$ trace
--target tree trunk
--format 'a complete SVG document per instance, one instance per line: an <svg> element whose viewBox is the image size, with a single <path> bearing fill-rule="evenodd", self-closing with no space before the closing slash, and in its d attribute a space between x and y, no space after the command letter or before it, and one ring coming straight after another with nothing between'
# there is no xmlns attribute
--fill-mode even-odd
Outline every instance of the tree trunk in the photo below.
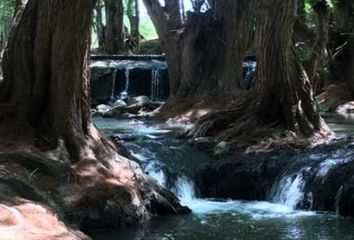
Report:
<svg viewBox="0 0 354 240"><path fill-rule="evenodd" d="M128 11L128 17L130 24L130 29L131 45L133 46L129 47L133 50L133 53L138 53L140 49L140 33L139 28L140 20L139 5L139 1L137 0L131 0L129 4L131 4L131 6L134 6L134 10Z"/></svg>
<svg viewBox="0 0 354 240"><path fill-rule="evenodd" d="M182 20L179 0L170 1L166 1L166 6L162 7L158 0L144 0L145 5L151 17L164 48L169 69L170 85L170 99L181 98L196 98L205 96L211 94L222 94L228 92L234 92L239 88L242 77L242 63L247 49L249 32L250 27L248 19L250 5L249 1L239 0L227 0L218 2L215 7L203 13L198 10L188 13L186 23Z"/></svg>
<svg viewBox="0 0 354 240"><path fill-rule="evenodd" d="M98 43L100 51L104 52L105 40L105 28L103 23L103 19L102 15L103 5L101 0L99 0L96 5L95 8L95 14L96 12L95 19L95 24L97 33Z"/></svg>
<svg viewBox="0 0 354 240"><path fill-rule="evenodd" d="M74 161L80 159L87 146L87 136L90 136L93 126L90 119L88 75L88 69L87 65L91 18L92 2L88 3L84 0L75 1L75 5L68 0L50 2L42 0L30 0L26 6L20 9L15 20L15 25L10 36L8 45L5 50L3 67L4 75L4 82L0 88L0 101L16 106L16 119L20 126L28 123L33 127L40 130L42 134L48 138L51 146L56 147L60 138L64 141Z"/></svg>
<svg viewBox="0 0 354 240"><path fill-rule="evenodd" d="M327 45L329 40L329 11L326 0L322 0L317 2L313 5L313 9L316 17L316 25L317 29L316 38L314 44L312 48L312 54L309 60L306 65L306 70L308 74L310 80L313 86L315 93L320 93L324 85L323 81L322 83L318 71L326 65L328 61Z"/></svg>
<svg viewBox="0 0 354 240"><path fill-rule="evenodd" d="M129 154L120 155L118 151L124 152L121 147L109 140L98 131L92 122L89 101L89 68L88 68L92 13L95 5L95 1L79 0L29 0L28 4L19 9L4 55L4 80L0 86L0 109L10 109L6 119L1 118L0 134L27 136L25 144L30 149L36 147L35 155L40 150L56 164L67 163L70 179L64 186L68 188L62 197L69 198L70 206L64 205L73 216L79 211L84 211L83 222L97 221L103 219L102 227L118 227L123 224L147 220L153 214L169 214L188 213L188 209L181 206L175 196L158 185L145 175L137 163L129 160ZM93 218L91 212L95 213Z"/></svg>
<svg viewBox="0 0 354 240"><path fill-rule="evenodd" d="M124 15L124 9L122 0L104 0L106 13L106 28L105 26L106 34L105 33L106 40L106 44L105 49L107 54L120 54L125 52L125 44L124 46L125 35L123 19Z"/></svg>
<svg viewBox="0 0 354 240"><path fill-rule="evenodd" d="M288 130L302 136L325 136L331 132L316 110L311 85L306 74L295 53L292 40L297 0L270 0L263 2L259 2L256 27L257 63L257 75L251 90L247 97L238 101L233 108L212 113L202 117L190 134L195 137L210 135L218 136L221 140L240 140L249 144L259 142L262 138L267 137L280 130Z"/></svg>

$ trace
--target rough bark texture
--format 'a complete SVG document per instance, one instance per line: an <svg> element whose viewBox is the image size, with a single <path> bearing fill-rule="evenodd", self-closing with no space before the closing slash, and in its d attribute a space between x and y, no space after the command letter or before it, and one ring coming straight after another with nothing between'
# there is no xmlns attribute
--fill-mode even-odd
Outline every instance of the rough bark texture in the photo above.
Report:
<svg viewBox="0 0 354 240"><path fill-rule="evenodd" d="M296 9L296 0L269 0L258 3L257 20L255 33L257 50L257 73L251 90L248 95L236 102L232 109L220 111L203 116L189 135L196 137L210 135L218 136L221 140L242 140L253 144L265 137L271 136L274 132L288 130L298 135L313 136L313 135L322 136L327 135L330 131L316 110L311 85L307 76L295 53L292 40Z"/></svg>
<svg viewBox="0 0 354 240"><path fill-rule="evenodd" d="M58 146L58 139L63 139L74 159L79 159L86 144L85 136L89 133L92 127L88 99L88 84L87 54L90 30L92 3L88 4L79 1L75 4L69 4L64 1L60 3L50 3L35 0L29 2L26 7L19 10L15 20L15 26L10 36L8 45L5 50L3 67L4 73L4 82L1 87L0 97L1 101L16 107L16 121L21 125L28 123L33 127L40 129L41 133L47 138L52 146ZM60 9L57 14L53 14L56 7ZM75 25L77 29L68 27L68 25Z"/></svg>
<svg viewBox="0 0 354 240"><path fill-rule="evenodd" d="M166 214L185 213L189 210L180 205L176 197L145 175L137 163L129 160L129 154L120 155L123 151L122 147L110 141L97 130L91 120L89 100L89 89L88 53L90 42L91 16L95 5L95 1L79 0L31 0L19 9L4 55L4 80L0 86L0 136L10 142L17 138L16 145L20 146L25 145L24 151L29 151L31 156L43 155L54 165L66 164L66 180L56 183L61 186L49 190L57 194L55 199L59 201L66 217L73 222L82 226L97 227L117 227L146 220L154 214ZM26 162L32 163L33 159L29 157ZM7 144L13 147L13 142ZM31 149L36 149L34 153Z"/></svg>
<svg viewBox="0 0 354 240"><path fill-rule="evenodd" d="M124 16L124 9L122 0L104 0L106 13L106 28L105 26L106 34L106 44L105 49L107 54L116 54L123 53L125 50L124 40L125 38L123 18Z"/></svg>
<svg viewBox="0 0 354 240"><path fill-rule="evenodd" d="M313 9L316 17L316 26L317 30L316 37L314 44L312 48L312 54L309 60L306 65L306 70L308 74L310 80L313 86L315 93L320 93L322 89L324 84L321 80L318 71L322 68L328 63L328 59L327 46L329 39L329 11L326 0L322 0L317 2L313 5Z"/></svg>
<svg viewBox="0 0 354 240"><path fill-rule="evenodd" d="M180 11L181 6L178 0L166 1L166 5L162 7L158 0L144 0L145 5L151 17L164 48L169 69L171 92L171 99L176 98L193 98L199 96L204 96L213 93L222 93L235 91L239 87L242 76L241 70L243 59L245 55L248 42L249 30L249 21L247 21L250 5L249 1L237 0L238 1L231 0L219 1L210 9L204 13L197 9L193 12L188 12L186 22L183 21Z"/></svg>

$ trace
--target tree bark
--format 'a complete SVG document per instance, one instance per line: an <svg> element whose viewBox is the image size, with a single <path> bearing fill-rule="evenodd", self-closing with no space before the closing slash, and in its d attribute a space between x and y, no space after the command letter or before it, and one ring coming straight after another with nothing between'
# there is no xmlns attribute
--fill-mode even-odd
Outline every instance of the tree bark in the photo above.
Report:
<svg viewBox="0 0 354 240"><path fill-rule="evenodd" d="M208 114L200 119L195 127L189 134L194 137L213 135L223 140L238 140L255 143L279 130L286 130L291 131L300 136L326 136L331 133L327 126L316 110L311 84L295 52L292 40L297 0L269 0L262 2L258 1L256 30L257 62L257 69L256 78L248 95L236 102L232 108Z"/></svg>
<svg viewBox="0 0 354 240"><path fill-rule="evenodd" d="M95 1L81 0L31 0L19 10L4 54L4 81L0 83L0 109L10 109L6 119L1 115L0 134L18 135L26 140L23 144L30 149L35 149L35 154L29 149L30 154L46 155L55 164L67 164L69 180L62 185L68 188L64 193L70 200L63 200L63 207L74 216L79 211L83 211L83 222L97 221L103 219L102 227L118 227L125 223L140 222L146 220L153 214L168 214L189 213L188 209L180 205L176 197L145 175L137 163L129 160L130 155L117 144L109 140L96 129L91 119L89 99L90 90L89 83L89 52L91 29L91 22ZM119 212L114 214L107 209ZM91 212L96 213L92 220Z"/></svg>
<svg viewBox="0 0 354 240"><path fill-rule="evenodd" d="M97 33L98 43L100 51L104 52L105 40L105 28L103 22L102 9L103 11L103 5L101 0L99 0L96 5L95 8L95 14L96 12L95 19L95 24Z"/></svg>
<svg viewBox="0 0 354 240"><path fill-rule="evenodd" d="M322 0L317 2L313 5L313 9L316 17L316 29L317 27L316 38L314 44L312 48L312 54L309 60L306 64L306 70L308 74L310 80L316 93L320 93L323 87L324 83L320 83L321 79L319 75L318 71L326 65L328 61L328 57L327 46L329 39L329 11L326 0Z"/></svg>
<svg viewBox="0 0 354 240"><path fill-rule="evenodd" d="M140 49L140 33L139 28L140 20L139 1L137 0L130 0L130 4L135 7L133 11L128 11L128 17L130 24L130 35L132 42L133 53L138 53Z"/></svg>
<svg viewBox="0 0 354 240"><path fill-rule="evenodd" d="M15 120L22 126L28 124L32 127L40 130L41 134L47 137L52 147L58 146L60 138L64 141L73 161L81 159L87 146L87 140L94 128L90 119L88 65L87 65L91 18L93 6L93 1L79 0L74 3L69 0L54 1L32 0L19 10L15 20L15 25L10 36L8 45L5 50L3 67L4 75L4 81L0 90L0 100L6 103L16 107Z"/></svg>
<svg viewBox="0 0 354 240"><path fill-rule="evenodd" d="M249 1L237 0L228 0L218 2L215 7L204 13L197 11L187 13L187 18L184 23L181 14L179 0L170 1L166 1L166 5L162 7L158 0L144 0L145 5L154 24L165 51L167 64L169 68L170 86L170 99L181 98L194 98L211 94L222 94L226 92L234 92L239 88L242 77L242 63L247 49L250 25L248 19L250 5Z"/></svg>
<svg viewBox="0 0 354 240"><path fill-rule="evenodd" d="M105 49L107 54L119 54L125 52L125 44L124 46L125 35L123 19L124 15L124 9L122 0L104 0L106 13L106 26L105 28L106 32L105 37L106 35L106 44Z"/></svg>

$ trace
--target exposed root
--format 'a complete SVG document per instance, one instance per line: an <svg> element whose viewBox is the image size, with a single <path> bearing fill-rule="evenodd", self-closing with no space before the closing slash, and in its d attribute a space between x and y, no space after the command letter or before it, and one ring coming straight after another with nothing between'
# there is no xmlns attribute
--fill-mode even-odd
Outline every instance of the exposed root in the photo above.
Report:
<svg viewBox="0 0 354 240"><path fill-rule="evenodd" d="M306 147L310 144L324 140L328 140L333 139L334 135L323 120L319 117L316 125L313 125L304 112L298 115L303 117L296 118L298 129L288 128L292 124L288 124L280 117L272 121L265 121L262 116L258 111L254 110L252 102L243 102L244 106L241 104L236 108L228 110L218 111L207 114L199 119L191 130L187 134L191 138L208 137L213 137L219 142L224 141L228 142L234 147L247 152L262 151L269 151L272 149L292 147Z"/></svg>
<svg viewBox="0 0 354 240"><path fill-rule="evenodd" d="M47 207L52 211L59 214L59 218L75 224L83 229L91 229L107 227L118 228L126 225L145 221L156 214L185 214L191 212L188 208L181 206L176 196L160 186L151 178L145 174L137 163L117 153L115 144L99 133L92 124L82 146L71 146L77 153L79 160L72 161L72 156L68 153L67 143L61 138L56 149L50 149L42 145L40 149L36 147L34 136L29 134L26 141L20 140L29 146L18 149L12 143L17 138L7 138L6 145L1 145L5 140L0 138L0 153L0 170L5 169L0 172L0 189L3 185L15 192L13 199L18 196L29 201L36 201ZM8 205L8 201L4 201L0 193L0 204ZM13 180L8 180L8 172L13 174ZM7 145L13 146L8 149ZM12 136L4 134L8 137ZM45 151L41 149L49 149Z"/></svg>

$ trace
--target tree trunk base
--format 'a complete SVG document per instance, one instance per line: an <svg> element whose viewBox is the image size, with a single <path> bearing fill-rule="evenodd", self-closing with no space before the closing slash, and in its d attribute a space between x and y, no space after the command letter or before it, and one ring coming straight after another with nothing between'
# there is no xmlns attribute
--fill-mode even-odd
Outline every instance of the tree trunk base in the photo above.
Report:
<svg viewBox="0 0 354 240"><path fill-rule="evenodd" d="M219 142L223 141L228 143L236 149L248 152L263 152L270 151L281 148L303 148L320 142L332 140L335 136L321 118L320 120L319 127L315 129L307 134L306 131L297 131L288 128L286 123L279 118L279 120L271 121L264 121L255 110L250 109L250 101L245 100L236 105L232 108L228 110L221 110L207 114L198 120L193 127L187 134L188 137L197 138L210 136L215 138ZM298 126L308 126L307 120L298 116Z"/></svg>
<svg viewBox="0 0 354 240"><path fill-rule="evenodd" d="M156 112L156 119L160 121L172 120L178 122L195 122L200 118L208 113L218 109L222 109L233 103L233 100L240 96L242 93L241 91L238 95L231 93L218 94L202 96L192 96L186 97L170 96L166 103L161 106Z"/></svg>
<svg viewBox="0 0 354 240"><path fill-rule="evenodd" d="M86 138L85 148L80 147L80 160L73 163L64 142L60 141L56 149L44 151L45 145L44 140L39 141L35 136L35 130L27 129L28 135L21 134L21 138L14 136L13 128L7 130L0 124L1 135L0 142L0 167L5 170L0 172L0 181L4 187L14 193L14 197L5 198L4 194L0 194L0 205L11 207L17 196L30 202L40 202L40 206L50 209L51 214L42 217L49 217L56 213L59 217L58 221L68 222L77 226L83 230L103 228L119 228L148 220L154 215L179 214L186 214L190 212L189 208L181 206L174 194L160 186L156 181L144 174L138 163L130 160L126 156L122 156L117 152L124 152L123 148L100 135L93 125L92 136ZM13 173L9 182L6 172ZM3 236L1 229L0 236Z"/></svg>

